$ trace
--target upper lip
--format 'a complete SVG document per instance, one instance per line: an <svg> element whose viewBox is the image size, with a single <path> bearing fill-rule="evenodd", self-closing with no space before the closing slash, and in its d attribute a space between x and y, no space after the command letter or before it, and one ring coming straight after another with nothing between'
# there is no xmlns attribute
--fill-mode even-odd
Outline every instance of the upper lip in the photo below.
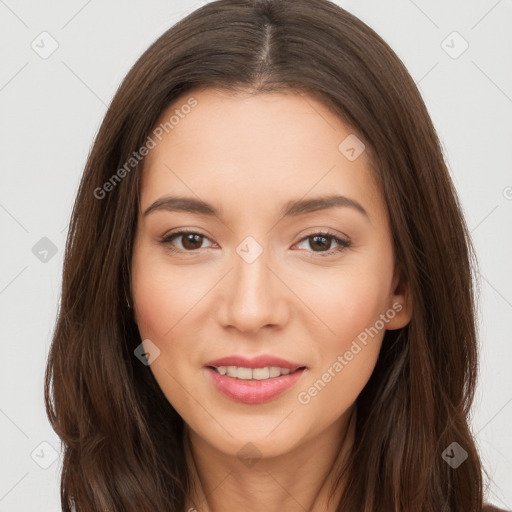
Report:
<svg viewBox="0 0 512 512"><path fill-rule="evenodd" d="M220 366L233 366L249 368L256 368L273 367L288 368L292 370L295 370L299 368L305 367L305 365L288 361L284 359L270 355L262 355L252 358L248 358L236 355L233 355L214 360L208 362L205 366L219 367Z"/></svg>

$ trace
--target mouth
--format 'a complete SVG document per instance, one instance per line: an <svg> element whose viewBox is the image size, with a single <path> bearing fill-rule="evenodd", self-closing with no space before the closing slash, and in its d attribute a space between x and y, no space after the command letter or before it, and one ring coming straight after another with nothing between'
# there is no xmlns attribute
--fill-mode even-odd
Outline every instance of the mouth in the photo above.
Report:
<svg viewBox="0 0 512 512"><path fill-rule="evenodd" d="M215 389L229 399L246 404L261 404L277 398L293 387L307 369L307 366L272 356L263 355L250 359L239 356L231 356L208 362L205 366L208 376Z"/></svg>

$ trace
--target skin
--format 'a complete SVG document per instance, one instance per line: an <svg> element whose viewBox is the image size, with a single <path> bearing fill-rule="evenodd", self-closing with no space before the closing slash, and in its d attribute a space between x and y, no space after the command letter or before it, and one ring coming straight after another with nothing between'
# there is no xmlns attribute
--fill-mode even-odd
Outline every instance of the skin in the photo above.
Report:
<svg viewBox="0 0 512 512"><path fill-rule="evenodd" d="M335 502L327 503L334 466L342 462L354 440L355 400L370 377L376 363L385 329L398 329L409 323L411 311L406 284L396 272L387 205L370 170L368 151L350 162L337 147L353 131L316 99L299 93L250 94L201 89L184 94L160 117L164 121L192 95L199 104L147 155L142 180L139 217L132 262L132 293L136 320L143 340L150 339L161 351L150 367L165 396L186 422L187 457L193 485L189 505L199 511L333 511ZM242 404L225 397L214 388L203 365L210 360L234 354L250 357L268 353L307 366L299 381L284 394L264 404ZM298 401L298 394L308 390L348 349L360 333L371 326L395 304L402 308L360 351L306 404ZM351 198L363 206L367 216L348 205L283 219L279 211L287 201L336 193ZM169 194L198 198L220 209L220 217L161 210L145 211L158 199ZM250 264L235 251L247 236L252 236L264 251ZM327 257L321 255L339 246L332 238L324 240L324 250L310 236L327 229L352 245ZM163 245L160 238L183 227L204 236L191 244L181 236ZM258 451L251 467L237 453L250 442ZM334 496L339 498L344 482Z"/></svg>

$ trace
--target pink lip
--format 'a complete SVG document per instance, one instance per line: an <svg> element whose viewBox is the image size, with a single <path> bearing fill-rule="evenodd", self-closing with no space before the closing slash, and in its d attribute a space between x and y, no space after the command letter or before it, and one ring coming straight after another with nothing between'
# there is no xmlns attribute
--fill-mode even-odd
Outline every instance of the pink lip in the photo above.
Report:
<svg viewBox="0 0 512 512"><path fill-rule="evenodd" d="M242 356L233 355L211 361L205 364L206 367L211 366L217 367L222 366L233 366L249 368L278 367L283 368L287 368L294 370L305 366L305 365L288 361L271 355L262 355L249 359Z"/></svg>
<svg viewBox="0 0 512 512"><path fill-rule="evenodd" d="M244 380L220 374L212 368L206 368L208 375L216 389L230 399L247 404L261 404L279 396L295 384L300 378L304 371L303 367L294 371L290 374L264 380ZM278 366L276 363L271 366ZM234 366L243 366L240 364ZM230 361L234 360L230 357ZM285 366L278 365L284 368ZM223 364L218 366L225 366Z"/></svg>

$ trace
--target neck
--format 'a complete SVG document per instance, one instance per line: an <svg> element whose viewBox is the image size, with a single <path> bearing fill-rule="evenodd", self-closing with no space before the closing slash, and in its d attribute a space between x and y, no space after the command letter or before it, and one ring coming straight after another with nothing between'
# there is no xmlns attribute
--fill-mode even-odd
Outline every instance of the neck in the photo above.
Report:
<svg viewBox="0 0 512 512"><path fill-rule="evenodd" d="M270 458L263 458L250 465L241 464L236 455L228 455L219 451L199 437L185 425L184 441L188 472L190 477L190 486L186 512L219 512L232 509L239 509L249 512L276 512L284 510L288 512L334 512L343 492L346 479L345 473L335 489L336 479L346 461L354 441L356 412L355 405L320 435L312 438L286 454Z"/></svg>

